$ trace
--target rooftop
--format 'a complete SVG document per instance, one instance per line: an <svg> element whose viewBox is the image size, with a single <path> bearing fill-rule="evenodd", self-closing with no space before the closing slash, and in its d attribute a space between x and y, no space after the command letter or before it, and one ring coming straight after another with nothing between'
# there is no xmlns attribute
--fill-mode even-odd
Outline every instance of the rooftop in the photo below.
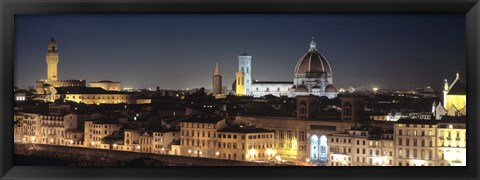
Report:
<svg viewBox="0 0 480 180"><path fill-rule="evenodd" d="M185 122L202 123L217 123L222 120L224 120L224 118L223 117L215 116L210 116L202 115L204 116L200 116L190 117L186 119L179 121L181 122Z"/></svg>
<svg viewBox="0 0 480 180"><path fill-rule="evenodd" d="M293 84L293 82L291 81L253 81L252 84Z"/></svg>
<svg viewBox="0 0 480 180"><path fill-rule="evenodd" d="M218 130L218 132L226 132L243 133L265 133L274 132L272 131L267 129L261 128L252 127L248 126L231 126L229 127L228 127Z"/></svg>
<svg viewBox="0 0 480 180"><path fill-rule="evenodd" d="M108 91L103 89L99 87L58 87L54 89L56 89L58 94L133 94L130 92L112 91Z"/></svg>

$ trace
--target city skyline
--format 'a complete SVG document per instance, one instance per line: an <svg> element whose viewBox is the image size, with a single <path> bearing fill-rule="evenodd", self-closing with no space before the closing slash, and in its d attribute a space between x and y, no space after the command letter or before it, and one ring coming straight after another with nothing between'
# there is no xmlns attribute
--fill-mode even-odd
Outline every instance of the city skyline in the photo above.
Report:
<svg viewBox="0 0 480 180"><path fill-rule="evenodd" d="M238 61L236 57L245 51L252 57L252 78L259 80L291 81L293 77L293 68L298 59L307 51L311 36L315 37L318 49L332 65L336 87L341 88L347 86L374 86L382 88L406 88L415 85L419 87L429 85L437 89L442 87L443 79L451 80L452 75L457 72L464 76L466 67L465 38L465 19L459 15L294 15L61 15L20 15L16 21L15 70L15 85L20 87L33 86L36 79L45 79L46 70L45 56L48 40L53 36L58 42L60 58L59 67L59 79L83 79L89 82L107 79L122 82L123 87L150 88L180 89L205 87L210 90L215 63L219 63L224 86L229 87L233 82ZM294 28L299 26L312 28Z"/></svg>

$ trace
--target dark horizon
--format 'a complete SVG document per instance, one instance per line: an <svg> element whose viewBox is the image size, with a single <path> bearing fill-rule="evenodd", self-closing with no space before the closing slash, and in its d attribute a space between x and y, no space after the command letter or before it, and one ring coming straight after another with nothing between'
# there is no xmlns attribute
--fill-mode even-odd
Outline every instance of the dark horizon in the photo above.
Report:
<svg viewBox="0 0 480 180"><path fill-rule="evenodd" d="M466 24L464 15L447 14L425 15L383 15L17 15L15 21L15 86L22 88L34 85L36 80L46 78L45 54L48 40L53 36L57 40L60 56L58 67L59 79L83 79L89 82L107 79L122 82L122 87L147 88L179 89L204 87L210 90L215 63L219 63L224 86L231 87L238 64L237 56L243 53L244 48L252 57L252 78L264 81L293 81L293 68L297 62L307 51L313 35L320 53L324 55L333 68L333 82L336 87L359 86L402 89L429 85L437 89L442 88L445 77L452 83L457 70L464 81L466 74Z"/></svg>

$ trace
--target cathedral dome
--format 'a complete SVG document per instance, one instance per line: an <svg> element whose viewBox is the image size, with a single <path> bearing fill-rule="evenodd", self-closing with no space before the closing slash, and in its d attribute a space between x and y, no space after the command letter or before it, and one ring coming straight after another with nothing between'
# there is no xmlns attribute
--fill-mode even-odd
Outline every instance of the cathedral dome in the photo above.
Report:
<svg viewBox="0 0 480 180"><path fill-rule="evenodd" d="M294 71L295 77L301 77L318 78L322 76L320 75L325 75L325 77L332 77L332 70L328 61L320 54L316 48L316 45L313 38L312 39L309 51L303 56L300 59L297 64Z"/></svg>
<svg viewBox="0 0 480 180"><path fill-rule="evenodd" d="M338 91L336 89L333 85L329 84L331 85L327 85L325 89L325 92L328 93L335 93Z"/></svg>
<svg viewBox="0 0 480 180"><path fill-rule="evenodd" d="M308 92L308 90L306 86L305 85L302 85L298 86L296 89L295 87L295 92Z"/></svg>

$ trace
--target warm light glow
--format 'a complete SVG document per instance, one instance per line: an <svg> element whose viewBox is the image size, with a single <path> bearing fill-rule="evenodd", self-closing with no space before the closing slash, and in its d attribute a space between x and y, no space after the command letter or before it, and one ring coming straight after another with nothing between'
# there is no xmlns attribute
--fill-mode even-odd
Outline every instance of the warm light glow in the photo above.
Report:
<svg viewBox="0 0 480 180"><path fill-rule="evenodd" d="M416 166L420 166L426 163L426 161L424 160L413 159L412 161L411 159L411 163L415 165Z"/></svg>
<svg viewBox="0 0 480 180"><path fill-rule="evenodd" d="M113 144L113 147L117 147L117 144Z"/></svg>
<svg viewBox="0 0 480 180"><path fill-rule="evenodd" d="M55 140L51 139L50 141L53 142Z"/></svg>
<svg viewBox="0 0 480 180"><path fill-rule="evenodd" d="M309 157L308 159L307 157L306 162L309 163L310 161Z"/></svg>
<svg viewBox="0 0 480 180"><path fill-rule="evenodd" d="M257 153L258 152L254 149L250 149L249 151L248 149L248 153L252 159L253 158L254 158Z"/></svg>
<svg viewBox="0 0 480 180"><path fill-rule="evenodd" d="M165 148L160 149L163 151L165 151Z"/></svg>
<svg viewBox="0 0 480 180"><path fill-rule="evenodd" d="M276 160L279 161L281 161L282 160L280 156L276 156Z"/></svg>
<svg viewBox="0 0 480 180"><path fill-rule="evenodd" d="M191 150L189 148L188 153L191 153Z"/></svg>
<svg viewBox="0 0 480 180"><path fill-rule="evenodd" d="M140 149L140 146L138 144L136 148L139 149Z"/></svg>
<svg viewBox="0 0 480 180"><path fill-rule="evenodd" d="M219 157L220 153L218 151L215 153L217 157L218 155ZM247 155L248 157L248 154Z"/></svg>
<svg viewBox="0 0 480 180"><path fill-rule="evenodd" d="M70 140L70 144L73 144L73 140Z"/></svg>

